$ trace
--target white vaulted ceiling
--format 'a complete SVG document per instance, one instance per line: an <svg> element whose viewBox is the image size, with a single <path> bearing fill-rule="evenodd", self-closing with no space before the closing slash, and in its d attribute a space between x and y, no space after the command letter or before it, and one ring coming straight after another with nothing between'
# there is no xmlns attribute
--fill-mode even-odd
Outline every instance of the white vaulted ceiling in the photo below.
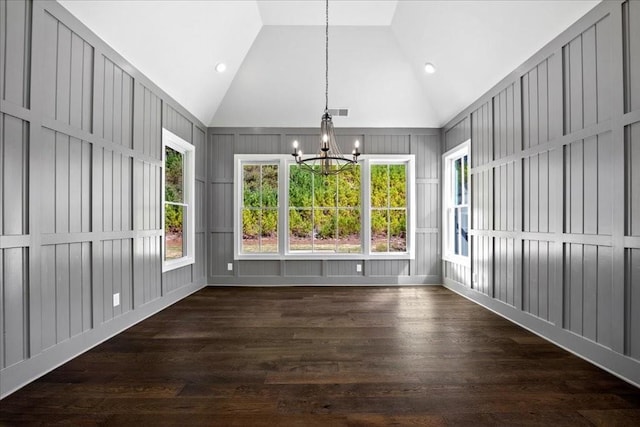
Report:
<svg viewBox="0 0 640 427"><path fill-rule="evenodd" d="M265 1L234 0L230 1L146 0L141 1L103 0L60 0L61 4L143 73L208 126L317 126L324 106L324 1ZM361 127L440 127L597 4L598 0L530 1L364 1L330 0L330 55L329 108L350 108L350 117L336 119L336 126ZM424 62L433 62L438 70L429 76L423 72ZM217 73L214 68L219 61L228 64L226 73Z"/></svg>

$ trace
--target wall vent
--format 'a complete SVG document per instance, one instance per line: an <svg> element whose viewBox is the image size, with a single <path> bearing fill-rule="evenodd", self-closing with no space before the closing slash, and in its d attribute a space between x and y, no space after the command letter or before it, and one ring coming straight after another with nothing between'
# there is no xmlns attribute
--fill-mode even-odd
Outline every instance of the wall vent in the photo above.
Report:
<svg viewBox="0 0 640 427"><path fill-rule="evenodd" d="M334 109L329 109L329 114L334 117L338 116L339 117L348 117L349 115L349 109L347 108L332 108Z"/></svg>

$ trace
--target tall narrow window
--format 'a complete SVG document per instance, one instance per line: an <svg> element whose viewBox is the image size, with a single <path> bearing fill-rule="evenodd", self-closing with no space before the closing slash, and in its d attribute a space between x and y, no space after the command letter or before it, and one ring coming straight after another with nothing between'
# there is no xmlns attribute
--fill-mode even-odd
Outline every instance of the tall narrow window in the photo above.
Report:
<svg viewBox="0 0 640 427"><path fill-rule="evenodd" d="M370 218L371 224L371 252L378 253L401 252L407 252L407 163L392 164L382 163L380 164L372 164L370 170L371 212Z"/></svg>
<svg viewBox="0 0 640 427"><path fill-rule="evenodd" d="M195 212L194 205L194 187L195 147L163 128L164 157L163 178L163 206L164 256L163 271L194 263Z"/></svg>
<svg viewBox="0 0 640 427"><path fill-rule="evenodd" d="M444 196L445 214L445 255L455 260L456 256L467 258L469 254L469 202L470 198L469 185L469 171L470 165L468 151L468 142L444 155L445 173L445 192Z"/></svg>
<svg viewBox="0 0 640 427"><path fill-rule="evenodd" d="M242 252L247 254L258 253L278 253L278 211L279 207L278 198L278 164L263 163L244 163L242 171L243 188L242 195Z"/></svg>
<svg viewBox="0 0 640 427"><path fill-rule="evenodd" d="M294 164L290 164L289 172L289 252L294 253L362 253L360 206L360 166L355 165L337 175L319 176Z"/></svg>

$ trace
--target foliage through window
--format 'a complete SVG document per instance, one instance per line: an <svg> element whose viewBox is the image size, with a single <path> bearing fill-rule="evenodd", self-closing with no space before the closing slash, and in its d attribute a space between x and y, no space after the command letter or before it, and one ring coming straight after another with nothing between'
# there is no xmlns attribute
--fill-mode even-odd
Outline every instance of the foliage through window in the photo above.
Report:
<svg viewBox="0 0 640 427"><path fill-rule="evenodd" d="M362 156L358 164L344 170L337 175L321 176L297 165L286 155L248 155L236 155L235 180L236 199L234 220L236 237L234 243L236 258L316 258L333 257L338 258L413 257L411 228L413 223L411 217L413 163L413 155Z"/></svg>
<svg viewBox="0 0 640 427"><path fill-rule="evenodd" d="M247 253L278 253L278 164L244 164L243 169L243 181L242 236L242 252Z"/></svg>
<svg viewBox="0 0 640 427"><path fill-rule="evenodd" d="M339 174L322 177L291 163L289 170L289 252L362 253L360 206L360 167L356 165L343 171Z"/></svg>
<svg viewBox="0 0 640 427"><path fill-rule="evenodd" d="M164 239L163 243L164 255L163 271L194 263L195 216L194 201L195 147L163 128L164 157L163 178L163 221Z"/></svg>
<svg viewBox="0 0 640 427"><path fill-rule="evenodd" d="M184 163L183 158L183 154L166 145L165 150L165 259L170 260L182 258L185 252L184 227L185 211L187 205L184 201L183 189L184 173L183 167Z"/></svg>
<svg viewBox="0 0 640 427"><path fill-rule="evenodd" d="M407 226L407 193L406 164L373 164L370 169L371 173L371 252L407 252L407 240L406 236Z"/></svg>

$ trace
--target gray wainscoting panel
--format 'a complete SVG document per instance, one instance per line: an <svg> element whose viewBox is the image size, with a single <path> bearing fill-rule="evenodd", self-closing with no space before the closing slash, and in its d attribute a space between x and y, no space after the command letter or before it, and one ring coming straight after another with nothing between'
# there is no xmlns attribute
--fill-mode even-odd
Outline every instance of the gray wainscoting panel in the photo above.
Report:
<svg viewBox="0 0 640 427"><path fill-rule="evenodd" d="M550 287L553 273L550 256L550 243L546 241L528 240L523 240L523 259L523 310L545 320L550 320L549 314L550 310L550 297L551 299Z"/></svg>
<svg viewBox="0 0 640 427"><path fill-rule="evenodd" d="M234 146L235 136L232 134L210 134L210 139L207 152L208 155L207 160L209 177L212 182L226 182L233 183L234 164L233 159L235 147Z"/></svg>
<svg viewBox="0 0 640 427"><path fill-rule="evenodd" d="M208 265L209 280L211 283L212 277L219 276L233 276L235 269L230 271L226 268L228 263L233 263L233 252L234 248L233 243L233 232L212 232L209 234L208 251L209 254Z"/></svg>
<svg viewBox="0 0 640 427"><path fill-rule="evenodd" d="M368 154L406 154L410 153L410 135L382 135L368 134L366 140L366 149Z"/></svg>
<svg viewBox="0 0 640 427"><path fill-rule="evenodd" d="M611 148L611 131L600 135L595 135L585 139L576 141L564 146L565 198L565 222L564 229L566 233L589 234L601 234L610 235L612 231L612 197L613 191L611 173L612 169Z"/></svg>
<svg viewBox="0 0 640 427"><path fill-rule="evenodd" d="M101 60L102 64L96 64L103 67L103 85L100 89L102 96L101 115L97 116L96 126L98 134L101 130L102 138L131 149L133 145L132 131L133 113L133 78L117 65L105 56L101 56Z"/></svg>
<svg viewBox="0 0 640 427"><path fill-rule="evenodd" d="M471 147L471 160L473 168L493 161L493 121L492 114L493 110L490 103L486 103L470 114L471 130L472 133L471 138L474 142Z"/></svg>
<svg viewBox="0 0 640 427"><path fill-rule="evenodd" d="M366 273L370 276L388 276L393 277L410 275L409 264L409 260L372 260L366 263Z"/></svg>
<svg viewBox="0 0 640 427"><path fill-rule="evenodd" d="M27 315L28 311L28 297L27 264L27 248L12 248L0 250L0 278L2 282L0 286L3 297L1 307L4 316L0 316L0 326L2 326L3 335L0 341L0 368L4 369L22 361L28 357L27 347L28 343L25 331L28 327Z"/></svg>
<svg viewBox="0 0 640 427"><path fill-rule="evenodd" d="M0 398L71 358L203 286L206 280L206 160L205 127L103 42L56 2L0 1L0 59L1 106L0 117L0 204L0 312ZM197 147L199 161L196 167L198 182L196 264L168 274L163 289L161 211L162 143L161 138L163 122ZM115 293L121 298L118 306L113 304Z"/></svg>
<svg viewBox="0 0 640 427"><path fill-rule="evenodd" d="M472 237L472 269L476 277L472 284L473 289L487 295L493 295L494 291L493 270L493 265L494 261L493 254L493 246L494 240L491 236L476 235Z"/></svg>
<svg viewBox="0 0 640 427"><path fill-rule="evenodd" d="M319 145L318 129L296 128L210 128L208 143L208 233L208 283L215 284L255 285L260 284L340 284L335 278L348 277L355 279L354 284L369 284L392 283L441 283L440 250L440 190L441 139L439 129L370 129L352 128L338 129L337 137L344 152L350 152L355 139L360 140L362 152L366 154L414 154L416 158L416 239L414 260L310 260L256 261L250 260L234 261L233 230L233 154L285 154L289 152L293 140L297 140L303 152L314 153ZM259 281L259 276L269 276L268 283ZM362 272L356 272L356 264L362 264ZM232 263L234 271L227 270L227 263Z"/></svg>
<svg viewBox="0 0 640 427"><path fill-rule="evenodd" d="M42 111L44 115L58 121L88 132L92 131L94 48L88 43L53 16L45 11L43 29L45 42L42 75L45 80L42 95Z"/></svg>
<svg viewBox="0 0 640 427"><path fill-rule="evenodd" d="M448 151L463 142L469 139L471 135L470 124L470 120L468 117L464 117L458 122L455 125L448 128L444 131L444 152Z"/></svg>
<svg viewBox="0 0 640 427"><path fill-rule="evenodd" d="M611 91L609 86L611 82L611 62L612 58L610 41L611 36L608 32L610 31L611 19L607 16L591 26L563 47L564 112L565 134L571 133L611 118Z"/></svg>
<svg viewBox="0 0 640 427"><path fill-rule="evenodd" d="M623 2L623 35L625 44L624 61L625 68L624 81L625 92L624 96L625 106L624 113L640 110L640 43L636 43L640 38L640 4L633 1Z"/></svg>
<svg viewBox="0 0 640 427"><path fill-rule="evenodd" d="M162 267L161 258L161 248L162 246L161 237L150 236L152 237L142 237L134 239L134 282L136 285L134 291L134 309L158 298L162 295L162 284L161 271Z"/></svg>
<svg viewBox="0 0 640 427"><path fill-rule="evenodd" d="M441 252L440 247L440 236L438 232L416 232L416 259L411 261L411 276L428 276L437 278L441 276L440 271L440 256Z"/></svg>
<svg viewBox="0 0 640 427"><path fill-rule="evenodd" d="M470 122L472 165L472 238L471 269L443 262L445 285L589 359L636 384L640 384L640 342L639 325L640 299L637 283L640 243L640 181L638 177L640 124L640 5L633 1L615 0L601 3L456 117L444 128L446 150L464 141L467 132L465 123Z"/></svg>
<svg viewBox="0 0 640 427"><path fill-rule="evenodd" d="M553 210L551 203L550 195L549 166L553 153L547 152L541 152L532 156L523 158L523 198L524 218L523 231L547 233L551 231L550 226L550 215Z"/></svg>
<svg viewBox="0 0 640 427"><path fill-rule="evenodd" d="M163 122L163 127L170 131L181 138L189 142L193 143L193 122L169 105L163 105L163 111L164 115Z"/></svg>
<svg viewBox="0 0 640 427"><path fill-rule="evenodd" d="M361 268L360 272L357 271L357 266L359 263L362 267L364 266L364 262L360 260L330 260L326 262L327 270L327 276L334 277L362 276L364 273L364 268Z"/></svg>
<svg viewBox="0 0 640 427"><path fill-rule="evenodd" d="M592 245L567 244L564 251L565 255L564 266L564 327L575 333L602 344L606 346L610 346L611 309L612 255L611 247L598 246Z"/></svg>
<svg viewBox="0 0 640 427"><path fill-rule="evenodd" d="M500 159L512 155L516 150L520 150L519 141L517 137L518 127L517 122L519 121L518 112L518 102L516 98L518 94L515 83L507 87L492 98L493 108L493 134L494 138L493 145L494 159Z"/></svg>
<svg viewBox="0 0 640 427"><path fill-rule="evenodd" d="M494 218L492 214L494 201L494 174L492 169L488 169L471 175L471 192L472 228L480 230L488 230L492 228L494 223Z"/></svg>
<svg viewBox="0 0 640 427"><path fill-rule="evenodd" d="M628 293L629 305L636 307L640 300L640 248L626 249L626 265L628 273L626 280L626 286ZM640 359L640 310L628 310L626 320L628 331L626 338L626 348L629 355L635 359Z"/></svg>
<svg viewBox="0 0 640 427"><path fill-rule="evenodd" d="M239 134L236 139L236 143L235 154L280 154L283 152L281 148L281 134Z"/></svg>
<svg viewBox="0 0 640 427"><path fill-rule="evenodd" d="M255 261L240 261L237 263L238 267L238 276L278 276L282 275L281 270L281 261L261 260L257 260ZM257 283L260 284L259 280Z"/></svg>
<svg viewBox="0 0 640 427"><path fill-rule="evenodd" d="M627 203L629 211L628 229L627 232L629 236L640 236L640 121L625 127L625 153L627 173L626 176L628 188Z"/></svg>
<svg viewBox="0 0 640 427"><path fill-rule="evenodd" d="M516 175L516 162L505 163L494 168L494 224L496 230L507 231L514 231L516 228L516 222L518 217L516 197L517 186Z"/></svg>
<svg viewBox="0 0 640 427"><path fill-rule="evenodd" d="M516 305L516 296L518 281L518 266L516 263L516 248L518 243L515 239L505 238L495 238L493 251L494 265L493 279L494 283L494 297L507 304L512 305Z"/></svg>
<svg viewBox="0 0 640 427"><path fill-rule="evenodd" d="M136 138L134 142L136 151L140 152L154 159L158 160L162 159L162 100L149 89L139 83L136 85L137 91L136 96L143 99L138 103L142 111L141 113L142 119L139 125L140 133Z"/></svg>
<svg viewBox="0 0 640 427"><path fill-rule="evenodd" d="M288 260L284 262L285 268L285 276L322 276L323 272L322 261L320 260L300 261L296 260Z"/></svg>
<svg viewBox="0 0 640 427"><path fill-rule="evenodd" d="M28 179L29 167L28 163L29 137L29 129L28 122L3 113L0 117L0 148L3 154L0 160L0 200L5 208L0 209L0 232L4 235L23 235L28 233L28 211L27 207L28 197Z"/></svg>
<svg viewBox="0 0 640 427"><path fill-rule="evenodd" d="M211 231L218 232L233 232L233 191L234 187L233 183L211 183L209 186L209 192L208 196L209 204L209 212L208 223Z"/></svg>
<svg viewBox="0 0 640 427"><path fill-rule="evenodd" d="M135 222L137 230L157 230L161 228L161 213L162 205L160 200L161 196L161 178L162 170L160 165L156 163L152 164L141 160L136 160L134 164L134 169L135 185L145 189L142 191L134 192L135 214Z"/></svg>
<svg viewBox="0 0 640 427"><path fill-rule="evenodd" d="M3 67L0 71L1 95L2 100L24 108L29 108L29 104L31 53L31 3L0 0L0 13L4 18L5 23L0 30L2 33L0 38L3 42L0 47L0 56Z"/></svg>

